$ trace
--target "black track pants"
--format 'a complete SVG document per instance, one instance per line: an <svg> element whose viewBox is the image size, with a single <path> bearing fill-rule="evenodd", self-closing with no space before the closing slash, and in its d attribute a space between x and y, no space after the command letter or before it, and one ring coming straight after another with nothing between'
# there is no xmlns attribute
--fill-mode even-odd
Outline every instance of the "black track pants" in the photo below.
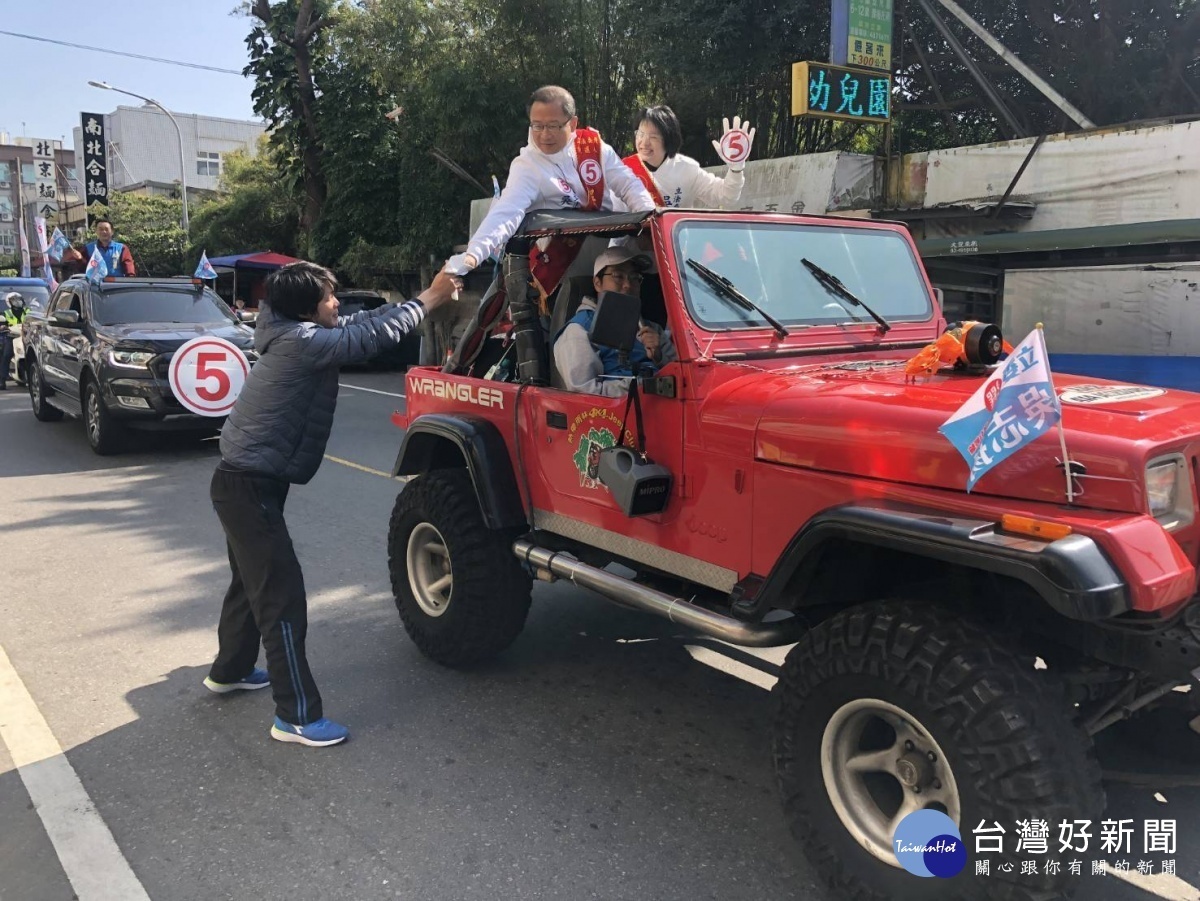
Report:
<svg viewBox="0 0 1200 901"><path fill-rule="evenodd" d="M263 646L277 714L283 721L303 726L323 717L321 698L306 660L307 603L302 572L282 513L290 485L286 482L249 472L230 470L223 464L214 472L210 496L226 535L232 580L225 596L218 629L219 650L209 674L214 681L228 683L244 678L255 666L260 639Z"/></svg>

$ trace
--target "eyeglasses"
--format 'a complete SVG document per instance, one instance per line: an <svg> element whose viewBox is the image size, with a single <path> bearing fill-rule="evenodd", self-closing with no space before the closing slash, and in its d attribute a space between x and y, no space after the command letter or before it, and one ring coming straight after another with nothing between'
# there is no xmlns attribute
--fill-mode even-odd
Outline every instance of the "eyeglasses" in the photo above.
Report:
<svg viewBox="0 0 1200 901"><path fill-rule="evenodd" d="M553 131L560 131L566 128L570 122L558 123L534 123L530 122L529 126L531 130L537 133L541 133L548 130Z"/></svg>
<svg viewBox="0 0 1200 901"><path fill-rule="evenodd" d="M639 130L635 132L635 139L644 141L653 144L658 144L662 143L662 136Z"/></svg>
<svg viewBox="0 0 1200 901"><path fill-rule="evenodd" d="M640 285L643 281L643 275L639 273L625 273L606 270L602 273L601 278L608 278L617 283L624 283L635 286Z"/></svg>

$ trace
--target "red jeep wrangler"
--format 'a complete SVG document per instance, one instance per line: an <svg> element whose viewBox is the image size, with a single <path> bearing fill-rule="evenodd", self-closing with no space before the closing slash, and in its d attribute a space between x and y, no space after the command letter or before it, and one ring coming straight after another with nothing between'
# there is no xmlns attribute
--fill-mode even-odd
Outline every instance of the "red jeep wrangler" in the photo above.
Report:
<svg viewBox="0 0 1200 901"><path fill-rule="evenodd" d="M409 369L404 437L393 475L413 477L397 498L388 533L391 579L402 623L423 653L448 666L468 665L498 653L517 638L527 616L533 579L565 579L730 644L755 647L793 645L778 683L774 760L786 815L800 846L841 898L1065 898L1083 879L1062 874L975 876L973 866L948 879L916 879L901 868L892 844L896 826L911 812L933 808L951 817L968 845L978 823L1008 831L1003 858L1015 859L1015 822L1091 820L1096 837L1106 802L1091 736L1117 722L1167 703L1194 717L1193 670L1200 666L1200 605L1194 604L1200 524L1195 521L1200 395L1104 383L1079 392L1077 378L1057 375L1063 415L1076 496L1069 504L1059 441L1046 435L981 478L968 494L966 463L937 429L982 383L987 367L947 368L914 383L904 365L947 326L909 234L901 224L775 214L671 211L648 214L532 213L507 248L503 272L444 367ZM644 281L642 315L669 328L679 359L634 381L638 402L561 390L550 344L591 287L591 261L614 237L638 241L652 252L657 270ZM528 249L544 239L581 242L579 257L547 308L529 286ZM623 306L605 295L592 325L591 339L622 348L604 308ZM507 307L513 328L505 340L487 337ZM631 578L607 568L616 562L637 574Z"/></svg>

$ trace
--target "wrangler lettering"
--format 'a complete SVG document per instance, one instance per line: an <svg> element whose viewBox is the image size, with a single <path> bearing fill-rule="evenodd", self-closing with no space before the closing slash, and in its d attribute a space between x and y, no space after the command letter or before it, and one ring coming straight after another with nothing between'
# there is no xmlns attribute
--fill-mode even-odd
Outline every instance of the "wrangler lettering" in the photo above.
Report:
<svg viewBox="0 0 1200 901"><path fill-rule="evenodd" d="M472 404L487 408L504 409L504 397L502 392L497 389L445 381L428 377L413 379L412 383L415 393L440 399L451 400Z"/></svg>

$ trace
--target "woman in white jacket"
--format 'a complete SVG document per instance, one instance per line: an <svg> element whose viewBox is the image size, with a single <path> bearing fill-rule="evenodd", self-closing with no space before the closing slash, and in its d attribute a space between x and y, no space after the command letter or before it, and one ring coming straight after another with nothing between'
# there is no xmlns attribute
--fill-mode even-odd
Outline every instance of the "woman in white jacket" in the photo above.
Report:
<svg viewBox="0 0 1200 901"><path fill-rule="evenodd" d="M705 171L696 160L679 153L682 137L679 119L669 106L660 105L642 109L635 134L636 153L623 160L645 184L658 206L676 208L734 208L743 188L745 163L750 153L755 130L736 116L731 127L728 119L723 120L724 130L721 140L714 140L713 145L720 157L728 166L727 174L722 178Z"/></svg>

